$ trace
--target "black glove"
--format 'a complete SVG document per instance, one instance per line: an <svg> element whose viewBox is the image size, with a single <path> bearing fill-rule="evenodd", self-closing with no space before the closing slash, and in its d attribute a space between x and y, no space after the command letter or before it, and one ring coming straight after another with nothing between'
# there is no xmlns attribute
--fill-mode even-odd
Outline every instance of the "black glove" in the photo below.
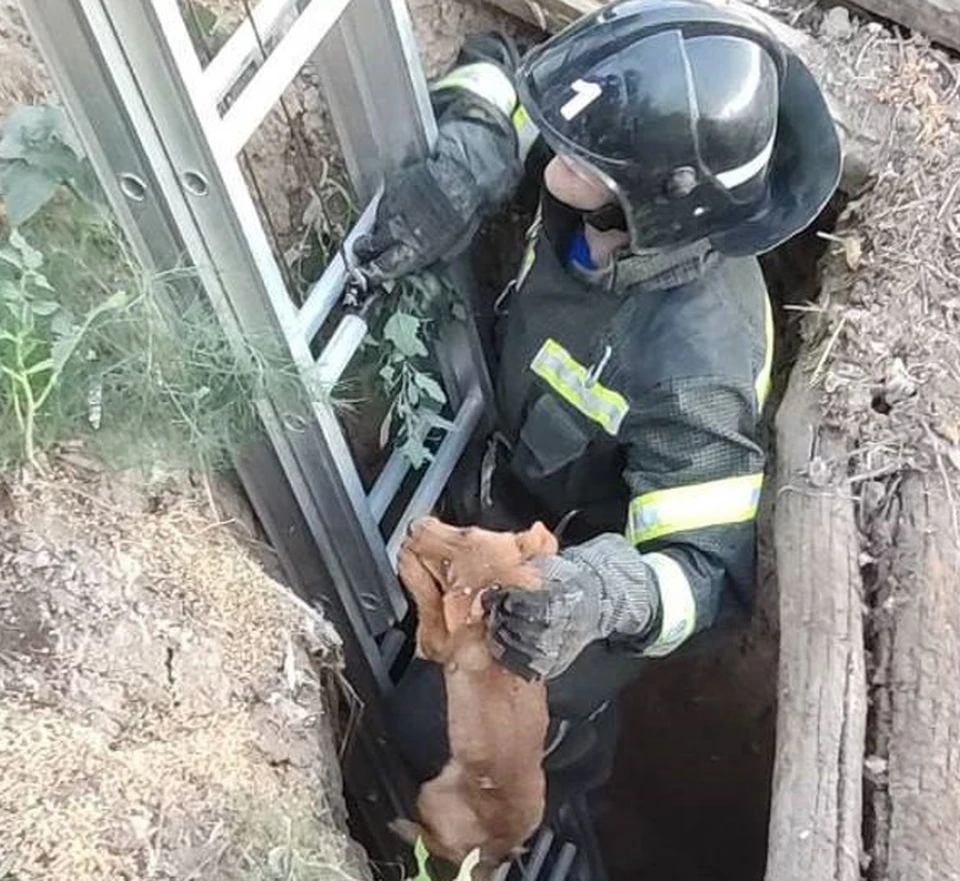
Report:
<svg viewBox="0 0 960 881"><path fill-rule="evenodd" d="M518 155L517 135L509 119L500 110L473 94L465 93L448 106L440 120L438 139L432 156L402 170L387 183L370 232L358 238L353 247L357 262L382 277L393 278L421 270L441 259L451 259L466 249L482 221L512 194L523 171Z"/></svg>
<svg viewBox="0 0 960 881"><path fill-rule="evenodd" d="M481 194L469 169L459 162L460 147L448 136L440 135L435 156L402 169L393 180L388 181L371 231L356 240L353 250L358 263L381 277L394 278L421 270L442 258L452 258L466 248L480 223Z"/></svg>
<svg viewBox="0 0 960 881"><path fill-rule="evenodd" d="M489 614L489 628L499 660L512 671L526 678L552 678L566 670L589 643L604 636L600 628L600 599L598 586L575 578L567 581L551 581L541 590L509 589L484 594L484 604Z"/></svg>
<svg viewBox="0 0 960 881"><path fill-rule="evenodd" d="M547 557L534 561L544 578L544 587L539 590L510 589L487 592L483 600L488 616L488 628L499 660L512 671L526 678L553 678L564 672L591 642L616 635L624 637L639 651L646 644L659 625L660 599L656 578L639 553L619 535L608 534L564 551L562 555Z"/></svg>

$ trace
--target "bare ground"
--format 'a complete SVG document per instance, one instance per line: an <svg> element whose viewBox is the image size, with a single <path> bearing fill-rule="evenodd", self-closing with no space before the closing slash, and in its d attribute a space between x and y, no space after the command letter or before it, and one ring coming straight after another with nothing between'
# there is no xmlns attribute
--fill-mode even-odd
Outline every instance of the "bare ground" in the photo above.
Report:
<svg viewBox="0 0 960 881"><path fill-rule="evenodd" d="M337 665L339 639L329 626L271 579L229 526L212 517L203 491L170 481L144 483L116 474L59 466L47 477L29 476L2 487L0 530L0 829L0 876L26 881L59 878L90 879L362 879L368 875L362 852L347 839L338 762L320 683L319 665Z"/></svg>

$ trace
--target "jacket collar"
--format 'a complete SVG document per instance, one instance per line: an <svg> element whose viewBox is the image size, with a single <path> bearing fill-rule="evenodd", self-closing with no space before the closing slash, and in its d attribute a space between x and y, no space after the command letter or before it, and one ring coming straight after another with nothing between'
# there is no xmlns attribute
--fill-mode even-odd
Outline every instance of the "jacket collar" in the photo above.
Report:
<svg viewBox="0 0 960 881"><path fill-rule="evenodd" d="M567 270L588 283L619 294L664 290L693 282L703 276L719 259L708 238L698 242L670 251L660 251L637 254L626 254L602 269L590 270L575 264ZM541 209L543 224L543 232L561 261L565 258L572 236L582 225L582 214L561 203L544 186L541 196Z"/></svg>
<svg viewBox="0 0 960 881"><path fill-rule="evenodd" d="M691 283L699 279L716 263L718 256L707 239L674 250L624 255L603 268L591 270L575 265L570 269L586 282L620 294L665 290Z"/></svg>

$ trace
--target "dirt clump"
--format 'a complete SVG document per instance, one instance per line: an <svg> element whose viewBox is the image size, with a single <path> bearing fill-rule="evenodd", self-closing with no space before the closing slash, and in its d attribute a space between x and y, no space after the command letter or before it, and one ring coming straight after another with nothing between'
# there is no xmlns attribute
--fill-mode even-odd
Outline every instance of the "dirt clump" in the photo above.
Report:
<svg viewBox="0 0 960 881"><path fill-rule="evenodd" d="M0 829L0 876L19 879L179 879L366 878L364 855L347 837L337 754L317 665L338 663L339 639L328 624L268 577L238 538L208 513L203 494L182 484L141 485L128 479L59 467L48 477L30 477L4 486L0 536Z"/></svg>

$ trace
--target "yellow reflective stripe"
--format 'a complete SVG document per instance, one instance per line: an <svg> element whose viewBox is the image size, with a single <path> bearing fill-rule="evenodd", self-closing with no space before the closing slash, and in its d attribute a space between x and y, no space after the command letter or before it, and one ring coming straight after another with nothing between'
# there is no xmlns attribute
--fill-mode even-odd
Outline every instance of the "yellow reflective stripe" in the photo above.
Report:
<svg viewBox="0 0 960 881"><path fill-rule="evenodd" d="M509 77L502 69L492 62L476 62L456 68L435 83L431 90L435 92L440 90L449 88L466 90L486 100L502 111L509 120L513 117L517 101L516 91Z"/></svg>
<svg viewBox="0 0 960 881"><path fill-rule="evenodd" d="M539 136L539 132L523 105L519 103L512 117L512 124L518 136L518 150L520 159L524 160L533 144Z"/></svg>
<svg viewBox="0 0 960 881"><path fill-rule="evenodd" d="M656 576L660 598L661 616L661 629L655 641L644 649L643 654L652 657L663 657L676 649L693 633L696 623L696 604L692 589L682 567L669 555L661 553L644 554L642 560L649 565Z"/></svg>
<svg viewBox="0 0 960 881"><path fill-rule="evenodd" d="M763 474L754 474L651 492L633 499L629 511L628 538L635 544L650 541L670 534L712 526L749 521L756 516L763 479Z"/></svg>
<svg viewBox="0 0 960 881"><path fill-rule="evenodd" d="M607 433L615 436L629 410L627 402L622 395L595 382L588 382L589 371L575 360L559 343L549 338L543 345L531 364L531 369L573 406L587 417L601 425Z"/></svg>
<svg viewBox="0 0 960 881"><path fill-rule="evenodd" d="M775 340L775 334L773 314L769 296L765 294L764 300L765 347L763 364L756 380L755 389L758 406L758 410L762 410L769 394L771 387L771 379Z"/></svg>

